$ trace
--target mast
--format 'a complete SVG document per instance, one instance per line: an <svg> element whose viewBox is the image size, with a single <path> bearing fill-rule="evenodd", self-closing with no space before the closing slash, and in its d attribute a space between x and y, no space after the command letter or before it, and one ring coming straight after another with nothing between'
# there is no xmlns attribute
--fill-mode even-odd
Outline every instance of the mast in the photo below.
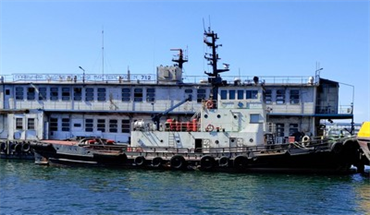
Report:
<svg viewBox="0 0 370 215"><path fill-rule="evenodd" d="M216 106L217 105L218 93L218 87L224 85L224 84L220 75L218 74L220 73L229 71L229 64L224 64L224 69L218 69L217 66L217 61L221 59L222 58L219 58L217 53L216 50L219 46L222 46L222 44L215 45L218 38L217 34L210 30L210 27L207 33L207 31L204 32L205 37L204 38L204 42L207 46L211 48L212 52L211 54L207 52L204 56L205 59L209 61L209 65L213 66L212 67L212 72L204 72L208 77L208 81L211 83L212 87L211 98L214 102ZM206 39L210 38L211 40L210 42Z"/></svg>
<svg viewBox="0 0 370 215"><path fill-rule="evenodd" d="M186 56L184 59L183 50L181 49L169 49L172 51L179 51L179 53L178 58L173 58L172 61L177 63L179 68L182 69L183 69L183 64L187 62L188 62L188 60Z"/></svg>

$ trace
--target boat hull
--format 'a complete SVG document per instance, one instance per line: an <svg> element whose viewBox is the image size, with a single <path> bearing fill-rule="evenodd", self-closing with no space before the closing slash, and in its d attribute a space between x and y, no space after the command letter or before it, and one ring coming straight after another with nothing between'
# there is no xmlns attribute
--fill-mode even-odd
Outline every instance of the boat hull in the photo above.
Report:
<svg viewBox="0 0 370 215"><path fill-rule="evenodd" d="M273 172L296 173L353 173L350 167L358 161L358 144L354 140L345 142L339 142L330 148L322 145L303 149L296 148L289 144L266 146L254 149L248 148L237 148L209 149L201 151L193 151L188 149L172 148L147 148L120 146L116 147L83 147L75 144L69 145L54 143L40 143L32 145L34 149L40 156L36 163L41 163L42 159L52 165L89 166L98 166L111 167L130 168L181 170L193 170L227 172Z"/></svg>

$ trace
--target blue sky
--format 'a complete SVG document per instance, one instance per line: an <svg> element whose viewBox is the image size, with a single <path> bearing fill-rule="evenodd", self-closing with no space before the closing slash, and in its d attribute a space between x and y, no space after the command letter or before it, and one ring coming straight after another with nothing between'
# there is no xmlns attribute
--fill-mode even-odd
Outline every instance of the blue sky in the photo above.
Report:
<svg viewBox="0 0 370 215"><path fill-rule="evenodd" d="M158 65L170 65L173 54L171 48L188 48L189 61L185 66L185 75L203 75L203 71L209 69L203 55L206 50L203 41L203 18L207 27L210 21L213 30L217 32L223 45L219 50L221 61L231 64L229 75L270 76L314 76L317 62L324 68L321 73L321 77L355 86L355 122L370 120L369 23L370 1L205 1L96 1L34 1L0 0L0 74L25 73L81 73L79 66L83 67L87 73L101 74L102 68L101 57L102 31L104 27L105 67L105 74L126 73L129 66L131 73L146 74L154 74ZM352 87L344 86L340 89L343 94L340 104L345 105L351 103Z"/></svg>

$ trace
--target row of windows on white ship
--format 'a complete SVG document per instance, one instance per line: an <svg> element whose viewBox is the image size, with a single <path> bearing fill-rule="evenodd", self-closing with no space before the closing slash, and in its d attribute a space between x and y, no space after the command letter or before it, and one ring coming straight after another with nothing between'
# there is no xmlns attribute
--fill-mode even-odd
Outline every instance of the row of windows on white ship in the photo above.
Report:
<svg viewBox="0 0 370 215"><path fill-rule="evenodd" d="M85 132L94 132L98 131L110 133L129 133L131 123L129 119L120 119L122 120L114 119L95 119L89 118L80 123L73 123L71 130L71 122L70 118L54 118L50 118L49 127L50 131L56 131L69 132L73 130L80 129L84 129ZM35 130L35 118L28 118L25 127L23 123L23 118L16 118L16 123L15 130ZM276 123L274 126L270 125L268 130L271 132L275 131L277 137L284 137L286 128L284 123ZM289 135L292 135L296 132L298 132L298 123L290 123L288 126Z"/></svg>
<svg viewBox="0 0 370 215"><path fill-rule="evenodd" d="M32 87L26 87L26 95L24 91L25 87L15 87L15 100L24 100L25 98L30 101L38 99L40 101L44 100L59 101L57 100L68 101L72 99L75 101L107 101L107 92L106 88L97 88L85 87L87 88L73 87L73 94L70 87L49 87L51 88L43 87L36 88ZM285 104L288 97L291 104L298 104L300 100L300 89L292 89L288 90L284 89L267 89L264 93L264 100L267 104L272 103L274 97L277 104ZM128 102L132 101L137 102L142 102L144 99L148 102L154 102L156 97L156 88L121 88L121 100L124 102ZM220 90L220 96L221 100L235 100L254 99L258 99L258 90L243 90L241 89L237 90L231 89L233 90ZM206 99L207 89L197 89L196 94L197 102L201 102L202 100ZM185 95L193 95L193 89L185 89L184 91ZM5 93L9 95L9 92Z"/></svg>

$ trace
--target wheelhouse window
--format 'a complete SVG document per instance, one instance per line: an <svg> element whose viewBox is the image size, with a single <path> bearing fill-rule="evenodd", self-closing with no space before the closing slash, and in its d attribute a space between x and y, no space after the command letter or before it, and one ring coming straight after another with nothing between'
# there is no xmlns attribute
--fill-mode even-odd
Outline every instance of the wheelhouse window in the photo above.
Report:
<svg viewBox="0 0 370 215"><path fill-rule="evenodd" d="M234 90L229 90L229 100L235 100L236 91Z"/></svg>
<svg viewBox="0 0 370 215"><path fill-rule="evenodd" d="M70 119L68 118L62 118L62 131L70 131Z"/></svg>
<svg viewBox="0 0 370 215"><path fill-rule="evenodd" d="M59 88L57 87L51 87L50 90L50 100L55 101L59 99Z"/></svg>
<svg viewBox="0 0 370 215"><path fill-rule="evenodd" d="M298 90L290 90L290 104L299 104L300 100L300 91Z"/></svg>
<svg viewBox="0 0 370 215"><path fill-rule="evenodd" d="M39 91L38 100L42 101L43 100L47 100L47 88L45 87L41 87L37 90Z"/></svg>
<svg viewBox="0 0 370 215"><path fill-rule="evenodd" d="M58 118L50 118L50 122L49 127L50 131L58 131Z"/></svg>
<svg viewBox="0 0 370 215"><path fill-rule="evenodd" d="M97 91L98 92L97 95L97 100L100 101L106 101L106 88L98 88Z"/></svg>
<svg viewBox="0 0 370 215"><path fill-rule="evenodd" d="M206 95L206 89L197 89L197 103L201 103L204 99L205 101Z"/></svg>
<svg viewBox="0 0 370 215"><path fill-rule="evenodd" d="M272 102L272 91L270 90L265 90L264 95L264 100L266 104L271 104Z"/></svg>
<svg viewBox="0 0 370 215"><path fill-rule="evenodd" d="M154 102L155 100L155 88L147 88L146 91L146 101L149 102Z"/></svg>
<svg viewBox="0 0 370 215"><path fill-rule="evenodd" d="M73 100L76 101L81 101L82 99L82 88L78 87L77 87L73 89Z"/></svg>
<svg viewBox="0 0 370 215"><path fill-rule="evenodd" d="M105 132L106 120L104 119L98 119L97 124L97 130L103 132Z"/></svg>
<svg viewBox="0 0 370 215"><path fill-rule="evenodd" d="M94 99L94 88L86 88L85 91L85 101L93 101Z"/></svg>
<svg viewBox="0 0 370 215"><path fill-rule="evenodd" d="M31 87L27 88L27 100L35 100L35 88Z"/></svg>
<svg viewBox="0 0 370 215"><path fill-rule="evenodd" d="M237 99L239 100L243 100L244 98L244 90L237 90Z"/></svg>
<svg viewBox="0 0 370 215"><path fill-rule="evenodd" d="M35 118L28 118L27 121L27 129L30 130L34 130L35 128Z"/></svg>
<svg viewBox="0 0 370 215"><path fill-rule="evenodd" d="M259 123L260 119L260 115L258 114L250 114L250 123Z"/></svg>
<svg viewBox="0 0 370 215"><path fill-rule="evenodd" d="M16 118L16 130L23 130L23 118Z"/></svg>
<svg viewBox="0 0 370 215"><path fill-rule="evenodd" d="M227 98L227 90L221 90L220 94L221 100L226 100Z"/></svg>
<svg viewBox="0 0 370 215"><path fill-rule="evenodd" d="M70 88L68 87L62 87L62 99L63 101L67 101L70 100Z"/></svg>
<svg viewBox="0 0 370 215"><path fill-rule="evenodd" d="M284 104L285 102L285 90L281 89L280 89L276 91L276 104Z"/></svg>
<svg viewBox="0 0 370 215"><path fill-rule="evenodd" d="M256 90L246 90L246 99L257 99L258 97L258 91Z"/></svg>
<svg viewBox="0 0 370 215"><path fill-rule="evenodd" d="M131 99L130 100L131 96L131 89L129 88L122 88L122 101L127 102L129 102Z"/></svg>
<svg viewBox="0 0 370 215"><path fill-rule="evenodd" d="M93 132L93 121L94 123L93 119L85 119L85 131L88 132Z"/></svg>
<svg viewBox="0 0 370 215"><path fill-rule="evenodd" d="M122 125L121 129L122 133L130 133L130 120L128 119L123 119L122 121Z"/></svg>
<svg viewBox="0 0 370 215"><path fill-rule="evenodd" d="M143 89L141 88L135 88L134 91L134 101L137 102L142 102L143 100Z"/></svg>
<svg viewBox="0 0 370 215"><path fill-rule="evenodd" d="M23 100L24 98L24 88L22 87L16 87L15 90L15 94L16 100Z"/></svg>

